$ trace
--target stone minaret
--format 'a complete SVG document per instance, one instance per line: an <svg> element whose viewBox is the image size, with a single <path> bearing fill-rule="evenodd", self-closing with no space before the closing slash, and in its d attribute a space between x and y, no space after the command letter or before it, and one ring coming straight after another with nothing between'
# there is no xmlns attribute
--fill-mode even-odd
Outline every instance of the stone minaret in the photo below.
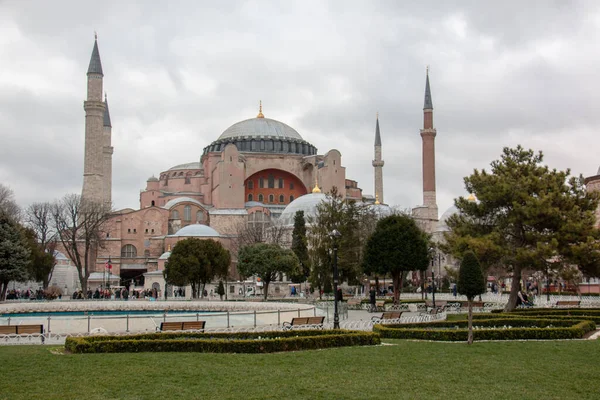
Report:
<svg viewBox="0 0 600 400"><path fill-rule="evenodd" d="M103 163L103 199L109 209L112 208L112 160L113 148L111 145L112 128L107 98L105 93L105 109L103 119L103 136L102 141Z"/></svg>
<svg viewBox="0 0 600 400"><path fill-rule="evenodd" d="M438 209L436 199L435 161L435 138L437 133L433 123L433 109L428 72L428 68L427 70L424 105L424 125L420 132L422 139L423 186L423 203L427 210L427 219L434 220L438 220Z"/></svg>
<svg viewBox="0 0 600 400"><path fill-rule="evenodd" d="M384 165L384 161L382 159L381 141L379 123L378 116L377 114L376 125L375 139L374 150L374 159L372 162L374 169L375 199L380 203L384 203L383 190L383 180L382 169Z"/></svg>
<svg viewBox="0 0 600 400"><path fill-rule="evenodd" d="M104 189L104 182L103 135L104 115L106 108L102 98L103 86L103 74L96 37L87 74L87 99L84 103L84 109L86 114L85 127L84 182L83 180L82 198L99 202L105 201L106 199L103 193Z"/></svg>

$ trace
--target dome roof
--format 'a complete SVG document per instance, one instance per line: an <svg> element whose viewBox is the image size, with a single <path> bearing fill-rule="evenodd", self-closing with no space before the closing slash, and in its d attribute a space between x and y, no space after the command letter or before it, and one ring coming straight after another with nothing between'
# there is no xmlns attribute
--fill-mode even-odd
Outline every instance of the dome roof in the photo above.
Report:
<svg viewBox="0 0 600 400"><path fill-rule="evenodd" d="M294 218L297 211L304 211L305 220L308 216L312 217L316 216L317 205L328 198L324 193L317 192L304 195L296 199L286 206L286 207L281 214L280 219L281 223L285 226L294 225Z"/></svg>
<svg viewBox="0 0 600 400"><path fill-rule="evenodd" d="M206 225L200 224L191 224L180 229L174 234L168 236L176 236L197 237L220 237L220 234L214 229Z"/></svg>
<svg viewBox="0 0 600 400"><path fill-rule="evenodd" d="M391 207L385 204L372 204L368 207L372 210L381 218L389 216L393 213Z"/></svg>
<svg viewBox="0 0 600 400"><path fill-rule="evenodd" d="M267 118L252 118L237 123L231 126L221 134L218 140L237 137L262 137L288 138L300 140L303 140L300 134L295 130L289 126L281 122Z"/></svg>
<svg viewBox="0 0 600 400"><path fill-rule="evenodd" d="M170 168L169 167L169 171L174 170L196 169L201 169L200 163L198 162L189 162L191 163L187 163L174 166Z"/></svg>
<svg viewBox="0 0 600 400"><path fill-rule="evenodd" d="M148 178L147 181L148 182L157 182L160 180L154 176L152 176Z"/></svg>
<svg viewBox="0 0 600 400"><path fill-rule="evenodd" d="M445 232L449 231L449 229L446 223L449 217L459 212L457 206L453 205L445 211L440 218L437 224L437 226L436 231L441 232Z"/></svg>
<svg viewBox="0 0 600 400"><path fill-rule="evenodd" d="M168 251L164 253L159 257L159 260L166 259L168 259L170 257L171 253L171 251Z"/></svg>

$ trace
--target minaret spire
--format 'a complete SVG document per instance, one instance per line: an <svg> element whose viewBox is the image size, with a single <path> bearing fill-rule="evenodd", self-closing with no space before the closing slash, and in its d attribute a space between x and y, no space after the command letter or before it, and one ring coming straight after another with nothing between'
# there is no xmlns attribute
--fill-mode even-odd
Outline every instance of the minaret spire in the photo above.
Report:
<svg viewBox="0 0 600 400"><path fill-rule="evenodd" d="M426 214L419 216L427 221L426 228L427 232L431 232L433 228L433 221L437 221L438 217L438 210L436 196L435 159L435 139L437 132L433 125L433 109L431 92L429 78L429 66L427 68L425 88L424 117L424 125L420 132L422 139L422 157L423 179L423 194L424 212Z"/></svg>
<svg viewBox="0 0 600 400"><path fill-rule="evenodd" d="M112 127L111 122L108 104L107 99L107 95L105 91L105 98L104 102L105 106L105 109L103 117L103 126L106 127Z"/></svg>
<svg viewBox="0 0 600 400"><path fill-rule="evenodd" d="M374 159L372 162L374 169L374 185L376 201L382 203L384 202L383 195L383 178L382 169L384 165L384 161L382 159L382 149L378 114L377 112L376 119L375 139L374 152Z"/></svg>
<svg viewBox="0 0 600 400"><path fill-rule="evenodd" d="M110 145L110 127L104 127L106 106L102 96L103 92L103 75L96 34L87 75L87 97L84 102L85 118L85 138L84 171L82 194L83 199L99 203L107 201L105 176L106 170L105 148Z"/></svg>

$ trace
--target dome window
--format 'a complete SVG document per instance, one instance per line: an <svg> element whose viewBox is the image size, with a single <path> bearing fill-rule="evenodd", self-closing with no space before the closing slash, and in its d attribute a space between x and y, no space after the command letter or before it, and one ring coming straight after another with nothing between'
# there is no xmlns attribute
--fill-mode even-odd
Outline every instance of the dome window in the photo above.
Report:
<svg viewBox="0 0 600 400"><path fill-rule="evenodd" d="M124 258L133 258L137 256L137 251L136 247L130 244L126 244L128 245L123 246L121 252L121 257Z"/></svg>

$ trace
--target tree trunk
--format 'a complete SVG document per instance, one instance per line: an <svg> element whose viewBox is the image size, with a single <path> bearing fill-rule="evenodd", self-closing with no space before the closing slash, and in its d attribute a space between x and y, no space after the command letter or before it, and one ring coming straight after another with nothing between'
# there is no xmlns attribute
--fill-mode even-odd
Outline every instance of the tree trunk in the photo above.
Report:
<svg viewBox="0 0 600 400"><path fill-rule="evenodd" d="M468 301L468 343L470 346L473 342L473 338L472 321L472 298L469 298Z"/></svg>
<svg viewBox="0 0 600 400"><path fill-rule="evenodd" d="M405 274L405 272L402 272L400 276L399 294L398 299L400 299L403 292L403 285Z"/></svg>
<svg viewBox="0 0 600 400"><path fill-rule="evenodd" d="M399 301L399 297L400 291L399 292L400 281L400 277L402 273L402 272L399 271L397 272L392 273L392 277L394 289L394 296L393 301L394 299L394 305L398 305Z"/></svg>
<svg viewBox="0 0 600 400"><path fill-rule="evenodd" d="M269 282L265 281L264 281L263 286L264 284L264 301L267 301L268 292Z"/></svg>
<svg viewBox="0 0 600 400"><path fill-rule="evenodd" d="M0 302L5 301L6 297L6 294L8 286L8 282L0 282Z"/></svg>
<svg viewBox="0 0 600 400"><path fill-rule="evenodd" d="M521 267L519 266L514 267L511 288L508 302L506 305L504 311L511 311L515 309L517 301L519 289L520 289L521 271Z"/></svg>

